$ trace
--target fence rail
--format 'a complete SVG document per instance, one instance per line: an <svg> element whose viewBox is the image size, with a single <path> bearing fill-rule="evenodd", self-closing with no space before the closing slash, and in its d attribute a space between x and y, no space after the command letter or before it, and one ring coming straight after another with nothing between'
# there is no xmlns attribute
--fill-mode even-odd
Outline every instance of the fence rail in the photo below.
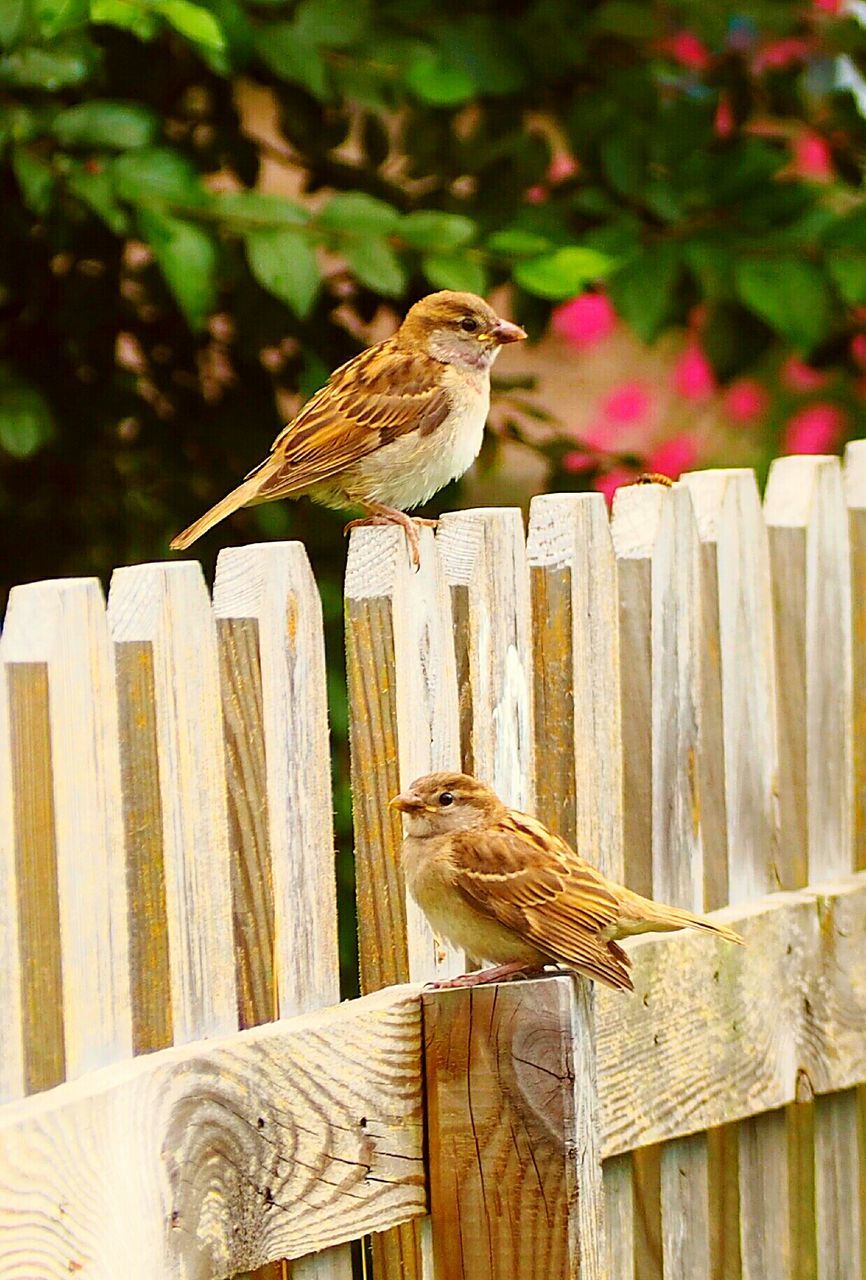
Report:
<svg viewBox="0 0 866 1280"><path fill-rule="evenodd" d="M670 491L653 485L619 491L610 520L599 495L549 495L533 500L527 538L517 510L453 512L421 537L422 569L414 574L399 530L355 530L346 571L346 633L362 987L375 994L330 1010L338 996L330 779L321 606L302 546L277 543L222 552L212 600L194 562L117 569L106 606L93 579L32 584L12 590L0 651L0 979L6 998L0 1064L0 1277L219 1277L289 1258L297 1280L349 1280L349 1241L372 1231L375 1280L617 1279L864 1280L866 1135L866 441L837 458L785 458L773 464L763 505L750 471L695 472ZM508 803L534 810L615 878L674 903L724 912L751 944L741 950L695 932L633 939L634 996L560 979L423 995L419 983L463 970L467 958L441 946L403 891L398 854L402 830L386 801L415 775L460 766L489 781Z"/></svg>

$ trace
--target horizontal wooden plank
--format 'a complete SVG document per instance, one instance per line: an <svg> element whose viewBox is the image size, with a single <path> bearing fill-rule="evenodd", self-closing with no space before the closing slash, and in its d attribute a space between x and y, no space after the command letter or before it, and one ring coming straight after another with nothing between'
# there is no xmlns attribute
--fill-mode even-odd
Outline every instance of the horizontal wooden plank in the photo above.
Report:
<svg viewBox="0 0 866 1280"><path fill-rule="evenodd" d="M144 1056L0 1109L0 1279L80 1274L83 1280L101 1280L121 1274L133 1280L216 1280L281 1257L291 1258L405 1222L426 1212L423 1142L420 987L395 987L330 1010ZM866 1082L866 872L843 881L774 896L722 913L749 941L743 949L694 931L637 938L627 944L634 963L635 995L596 989L597 1071L603 1157L783 1107L809 1086L820 1095Z"/></svg>
<svg viewBox="0 0 866 1280"><path fill-rule="evenodd" d="M204 1280L229 1276L278 1258L293 1258L424 1214L426 1197L422 1155L421 1028L419 988L402 986L322 1012L160 1052L114 1066L0 1109L0 1277L77 1276L82 1280Z"/></svg>
<svg viewBox="0 0 866 1280"><path fill-rule="evenodd" d="M633 998L601 988L597 992L598 1083L604 1157L769 1111L795 1101L799 1076L806 1075L815 1093L829 1093L866 1080L866 874L860 873L828 885L773 895L720 913L749 943L743 949L691 930L661 938L650 934L629 942L635 991Z"/></svg>

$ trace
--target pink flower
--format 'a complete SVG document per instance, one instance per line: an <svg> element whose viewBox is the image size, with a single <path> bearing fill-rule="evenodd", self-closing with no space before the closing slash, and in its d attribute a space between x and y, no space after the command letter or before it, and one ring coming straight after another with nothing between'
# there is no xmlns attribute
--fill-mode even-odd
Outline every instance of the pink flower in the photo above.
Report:
<svg viewBox="0 0 866 1280"><path fill-rule="evenodd" d="M761 417L765 414L769 404L769 396L767 391L758 381L744 378L733 384L727 390L724 397L725 408L730 418L737 422L746 423Z"/></svg>
<svg viewBox="0 0 866 1280"><path fill-rule="evenodd" d="M852 339L850 345L850 353L855 362L862 367L866 367L866 333L858 333Z"/></svg>
<svg viewBox="0 0 866 1280"><path fill-rule="evenodd" d="M603 493L608 503L612 503L614 493L620 486L630 484L636 477L636 472L630 468L622 467L616 467L605 474L597 477L593 481L593 488L597 491Z"/></svg>
<svg viewBox="0 0 866 1280"><path fill-rule="evenodd" d="M831 15L836 15L840 12L842 5L842 0L813 0L813 7L818 10Z"/></svg>
<svg viewBox="0 0 866 1280"><path fill-rule="evenodd" d="M593 346L605 339L612 333L616 322L615 312L608 298L602 294L587 292L556 308L553 313L552 324L554 332L576 346L585 348Z"/></svg>
<svg viewBox="0 0 866 1280"><path fill-rule="evenodd" d="M562 152L553 156L550 162L547 173L547 180L553 184L559 184L574 176L579 172L580 166L577 160L569 154Z"/></svg>
<svg viewBox="0 0 866 1280"><path fill-rule="evenodd" d="M661 48L681 65L695 71L703 71L710 65L711 59L709 52L704 44L694 32L687 30L682 30L662 42Z"/></svg>
<svg viewBox="0 0 866 1280"><path fill-rule="evenodd" d="M799 409L788 421L783 435L783 451L788 454L822 454L832 452L838 445L846 427L846 416L840 408L828 402L814 402Z"/></svg>
<svg viewBox="0 0 866 1280"><path fill-rule="evenodd" d="M646 471L660 473L676 480L682 472L693 468L699 457L699 449L694 437L687 433L681 433L659 444L646 459Z"/></svg>
<svg viewBox="0 0 866 1280"><path fill-rule="evenodd" d="M791 170L795 174L814 181L830 181L834 175L830 149L825 139L818 134L810 131L805 131L792 141L793 156Z"/></svg>
<svg viewBox="0 0 866 1280"><path fill-rule="evenodd" d="M729 138L734 131L735 121L733 110L729 96L725 93L721 93L714 117L714 133L721 138Z"/></svg>
<svg viewBox="0 0 866 1280"><path fill-rule="evenodd" d="M531 204L540 204L546 202L549 197L549 193L543 185L537 184L527 189L524 193L524 202Z"/></svg>
<svg viewBox="0 0 866 1280"><path fill-rule="evenodd" d="M701 400L711 396L715 389L715 379L710 362L697 344L691 343L679 358L674 366L673 379L675 390L686 399Z"/></svg>
<svg viewBox="0 0 866 1280"><path fill-rule="evenodd" d="M588 471L597 465L598 460L596 454L584 451L575 450L568 453L563 457L562 462L563 469L570 473L580 473Z"/></svg>
<svg viewBox="0 0 866 1280"><path fill-rule="evenodd" d="M828 375L810 366L793 354L784 363L780 371L781 382L789 389L801 393L806 393L818 390L827 382Z"/></svg>
<svg viewBox="0 0 866 1280"><path fill-rule="evenodd" d="M769 69L778 70L786 67L793 63L805 61L810 53L810 44L807 40L792 36L769 42L755 54L753 61L753 71L757 76Z"/></svg>
<svg viewBox="0 0 866 1280"><path fill-rule="evenodd" d="M652 403L650 394L642 384L635 382L627 382L621 384L610 392L602 403L602 412L607 421L619 425L631 424L639 421L648 414Z"/></svg>

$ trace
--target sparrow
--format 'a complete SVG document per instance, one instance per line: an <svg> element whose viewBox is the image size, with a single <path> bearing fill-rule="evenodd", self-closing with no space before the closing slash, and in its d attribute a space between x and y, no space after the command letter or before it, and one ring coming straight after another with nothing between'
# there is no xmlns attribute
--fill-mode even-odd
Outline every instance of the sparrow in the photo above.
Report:
<svg viewBox="0 0 866 1280"><path fill-rule="evenodd" d="M316 501L335 508L360 507L367 517L346 525L395 523L406 530L414 565L419 563L417 527L406 511L423 503L469 468L480 451L490 400L490 370L503 345L527 338L524 329L500 317L482 298L467 292L439 291L420 300L410 309L396 333L339 367L276 438L267 457L236 488L171 541L171 549L183 550L238 508L286 497L310 496Z"/></svg>
<svg viewBox="0 0 866 1280"><path fill-rule="evenodd" d="M639 933L693 928L710 931L736 944L744 941L731 929L685 910L656 903L608 879L537 819L507 807L489 787L465 773L439 772L419 778L389 803L405 816L406 835L401 854L406 886L437 934L474 957L495 962L495 967L433 984L440 987L469 986L538 972L555 963L617 989L633 990L629 956L616 941Z"/></svg>

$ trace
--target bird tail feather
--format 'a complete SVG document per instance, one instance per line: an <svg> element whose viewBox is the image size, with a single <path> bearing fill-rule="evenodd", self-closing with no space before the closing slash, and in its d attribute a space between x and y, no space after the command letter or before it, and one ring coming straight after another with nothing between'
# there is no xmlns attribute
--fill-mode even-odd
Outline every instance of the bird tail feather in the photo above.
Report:
<svg viewBox="0 0 866 1280"><path fill-rule="evenodd" d="M260 482L254 482L252 475L208 510L188 527L173 538L170 544L171 550L184 550L201 537L215 525L238 509L253 502L260 487Z"/></svg>
<svg viewBox="0 0 866 1280"><path fill-rule="evenodd" d="M693 928L713 933L732 943L745 945L742 937L733 930L704 916L679 908L658 903L633 894L634 902L622 900L623 911L620 917L620 936L643 932L676 930L682 928Z"/></svg>

